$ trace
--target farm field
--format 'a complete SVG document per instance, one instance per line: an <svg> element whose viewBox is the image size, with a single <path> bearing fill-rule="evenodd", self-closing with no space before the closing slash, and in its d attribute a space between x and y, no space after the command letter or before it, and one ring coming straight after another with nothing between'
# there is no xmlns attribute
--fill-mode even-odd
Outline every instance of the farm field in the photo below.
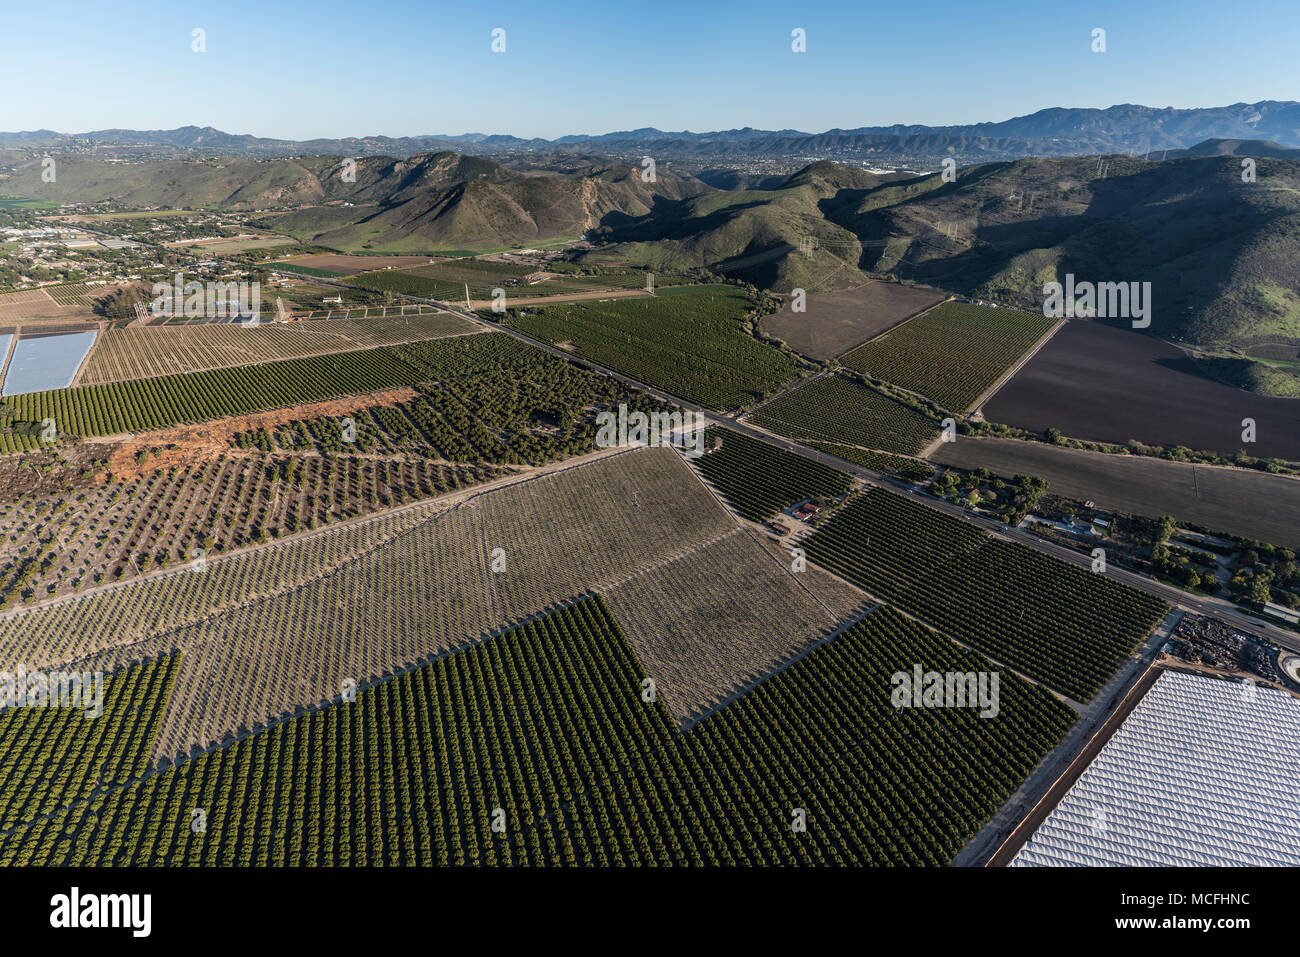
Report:
<svg viewBox="0 0 1300 957"><path fill-rule="evenodd" d="M61 790L69 806L47 819L23 821L0 838L0 863L135 865L181 864L402 865L833 864L947 864L1073 722L1069 709L1008 673L1002 676L998 722L964 709L894 709L889 702L889 675L922 660L938 670L982 671L987 663L884 608L684 733L662 705L640 700L644 673L608 607L594 597L358 692L356 699L297 716L223 748L149 775L111 773L104 793L87 797L85 782L97 768L88 765ZM120 698L150 702L165 696L167 659L113 681L108 698L112 714L130 714ZM789 817L796 806L807 814L806 833L793 832ZM206 828L190 828L192 806L206 809ZM494 807L505 829L493 832ZM581 706L557 709L556 700Z"/></svg>
<svg viewBox="0 0 1300 957"><path fill-rule="evenodd" d="M993 539L975 527L875 487L845 507L803 543L809 558L953 637L1079 701L1087 701L1106 683L1122 662L1163 617L1168 606L1152 596L1014 543Z"/></svg>
<svg viewBox="0 0 1300 957"><path fill-rule="evenodd" d="M352 276L349 281L355 285L375 290L435 299L449 299L464 301L466 283L471 287L471 294L490 290L509 280L514 280L533 271L534 267L469 259L430 263L426 258L423 265L362 273Z"/></svg>
<svg viewBox="0 0 1300 957"><path fill-rule="evenodd" d="M340 456L330 458L262 455L222 456L198 468L167 469L136 479L76 493L23 498L0 507L0 610L46 600L98 584L133 579L156 568L183 567L199 553L211 556L474 485L502 475L501 468L485 464L446 465L419 458Z"/></svg>
<svg viewBox="0 0 1300 957"><path fill-rule="evenodd" d="M947 294L931 288L879 281L873 281L852 289L807 295L805 313L794 313L788 303L777 315L765 318L759 326L764 334L781 340L797 351L814 359L829 360L881 333L898 323L946 299Z"/></svg>
<svg viewBox="0 0 1300 957"><path fill-rule="evenodd" d="M852 369L928 397L954 413L965 412L1058 322L1035 313L948 301L844 355L841 362Z"/></svg>
<svg viewBox="0 0 1300 957"><path fill-rule="evenodd" d="M390 268L399 268L431 263L430 256L380 256L333 254L318 254L296 257L286 260L279 260L266 264L271 268L281 268L292 269L300 267L309 270L321 271L317 274L332 275L354 275L359 273Z"/></svg>
<svg viewBox="0 0 1300 957"><path fill-rule="evenodd" d="M1100 507L1155 518L1166 515L1236 536L1300 549L1300 479L1250 470L1188 464L1144 456L1107 454L1018 440L964 436L936 448L931 461L964 469L989 468L1008 479L1020 473L1046 478L1053 493L1082 501L1095 501Z"/></svg>
<svg viewBox="0 0 1300 957"><path fill-rule="evenodd" d="M161 655L180 648L183 658L156 750L159 760L220 739L222 734L333 698L345 676L362 683L435 654L451 650L581 594L617 583L653 562L670 560L735 531L735 520L721 508L675 452L666 449L641 449L606 456L449 502L417 504L418 522L405 513L387 512L345 527L207 562L200 572L189 566L0 619L0 658L46 664L95 657L109 669L144 654ZM407 523L382 536L382 546L353 547L331 561L324 556L374 524L392 529L394 522ZM559 530L548 517L558 514L572 517ZM117 621L111 634L96 623Z"/></svg>
<svg viewBox="0 0 1300 957"><path fill-rule="evenodd" d="M264 237L241 238L193 243L175 244L185 246L189 249L204 256L211 255L219 256L258 250L279 250L286 246L299 246L298 240L281 236L262 236Z"/></svg>
<svg viewBox="0 0 1300 957"><path fill-rule="evenodd" d="M437 513L436 503L421 503L406 509L385 511L364 520L341 525L228 556L214 554L199 567L190 559L142 578L46 605L0 615L0 645L7 660L24 662L35 668L73 661L97 661L110 670L140 658L147 641L247 602L255 595L268 596L299 588L365 555ZM158 654L167 655L175 647L162 640ZM111 634L102 627L103 620L115 623Z"/></svg>
<svg viewBox="0 0 1300 957"><path fill-rule="evenodd" d="M740 529L666 563L657 563L602 592L643 667L656 683L657 691L677 722L688 723L738 689L752 684L834 630L839 622L870 604L864 595L842 587L823 587L827 580L792 571L790 555L771 555L746 529Z"/></svg>
<svg viewBox="0 0 1300 957"><path fill-rule="evenodd" d="M0 830L20 827L75 803L89 801L97 787L121 787L151 770L151 745L166 703L176 663L175 655L155 661L138 663L103 676L103 713L88 720L93 689L86 689L86 707L33 708L11 707L0 711L0 773ZM63 774L49 775L44 769L51 762L63 769Z"/></svg>
<svg viewBox="0 0 1300 957"><path fill-rule="evenodd" d="M61 303L51 296L44 288L0 293L0 322L10 322L56 318L99 320L91 310L88 302L83 302L84 296L76 295L63 295L67 302ZM110 287L103 287L106 293ZM47 287L53 289L67 287Z"/></svg>
<svg viewBox="0 0 1300 957"><path fill-rule="evenodd" d="M59 305L88 307L93 305L94 301L119 288L117 284L102 283L94 285L82 283L73 283L61 285L43 287L43 291Z"/></svg>
<svg viewBox="0 0 1300 957"><path fill-rule="evenodd" d="M626 403L632 410L653 411L659 404L539 350L523 347L509 370L489 370L372 395L365 400L346 400L149 433L131 440L93 444L93 462L62 463L50 452L29 462L42 475L41 485L24 484L23 463L3 462L0 485L16 498L0 504L0 608L43 601L104 582L131 579L150 569L188 562L195 547L214 555L498 478L504 466L536 467L595 450L595 408Z"/></svg>
<svg viewBox="0 0 1300 957"><path fill-rule="evenodd" d="M464 302L467 286L471 301L490 301L496 288L505 290L507 306L513 301L613 290L642 289L647 281L643 272L632 270L607 270L597 275L548 274L544 268L521 263L508 263L476 259L449 259L412 267L365 273L354 276L351 281L366 288L434 299ZM526 277L535 274L545 274L532 279Z"/></svg>
<svg viewBox="0 0 1300 957"><path fill-rule="evenodd" d="M247 430L231 437L237 448L289 453L362 453L381 456L419 455L440 460L538 465L596 449L595 408L626 404L630 411L653 412L661 403L527 346L509 369L490 369L419 384L410 397L398 403L380 403L353 416L351 441L345 441L337 416L286 418L274 426Z"/></svg>
<svg viewBox="0 0 1300 957"><path fill-rule="evenodd" d="M368 349L412 341L473 333L481 327L448 312L431 314L363 319L305 320L293 323L264 323L252 328L230 323L189 326L131 326L107 329L79 376L78 385L96 385L316 355Z"/></svg>
<svg viewBox="0 0 1300 957"><path fill-rule="evenodd" d="M1231 455L1240 451L1250 456L1300 461L1300 400L1261 396L1228 386L1202 375L1181 349L1139 333L1090 321L1072 320L985 405L987 419L1041 433L1051 427L1072 438L1121 444L1134 440L1148 445L1179 446ZM1256 442L1242 443L1242 420L1249 417L1256 421Z"/></svg>
<svg viewBox="0 0 1300 957"><path fill-rule="evenodd" d="M575 353L682 398L717 410L749 406L801 374L801 367L795 358L750 336L743 325L753 306L744 292L734 287L712 285L668 288L655 297L546 307L506 320L511 327L548 342L572 349Z"/></svg>
<svg viewBox="0 0 1300 957"><path fill-rule="evenodd" d="M893 472L906 479L915 481L929 477L935 470L927 461L853 447L828 443L812 442L812 447L878 472Z"/></svg>
<svg viewBox="0 0 1300 957"><path fill-rule="evenodd" d="M59 432L83 436L111 435L155 429L375 391L503 367L520 357L539 351L501 334L450 337L387 347L131 381L24 394L5 400L13 419L37 423L52 417Z"/></svg>
<svg viewBox="0 0 1300 957"><path fill-rule="evenodd" d="M830 375L819 377L765 405L750 417L753 423L767 430L799 440L811 440L908 455L917 453L938 435L938 425L918 412L843 376Z"/></svg>
<svg viewBox="0 0 1300 957"><path fill-rule="evenodd" d="M706 446L714 446L694 462L696 468L718 488L737 512L752 521L762 522L791 506L810 498L824 498L842 495L848 491L852 483L848 476L817 462L730 430L714 428L706 432Z"/></svg>

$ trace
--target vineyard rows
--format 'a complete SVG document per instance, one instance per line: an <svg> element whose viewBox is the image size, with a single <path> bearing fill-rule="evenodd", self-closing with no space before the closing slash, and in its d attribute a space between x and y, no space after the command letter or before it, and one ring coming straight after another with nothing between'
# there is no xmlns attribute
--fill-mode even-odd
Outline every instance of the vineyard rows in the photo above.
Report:
<svg viewBox="0 0 1300 957"><path fill-rule="evenodd" d="M112 328L103 333L83 367L77 384L86 386L255 364L262 362L376 348L418 340L471 333L477 328L472 322L449 313L367 319L335 319L279 323L266 322L250 328L234 323L212 323L190 326L132 326Z"/></svg>
<svg viewBox="0 0 1300 957"><path fill-rule="evenodd" d="M743 290L724 286L698 286L664 290L657 297L549 306L508 320L509 325L527 334L558 345L569 344L577 354L677 396L718 410L750 405L801 374L797 359L751 336L743 324L752 306Z"/></svg>
<svg viewBox="0 0 1300 957"><path fill-rule="evenodd" d="M886 453L829 443L811 442L812 447L878 472L892 472L910 481L919 481L930 477L934 472L934 467L927 461Z"/></svg>
<svg viewBox="0 0 1300 957"><path fill-rule="evenodd" d="M926 417L868 388L841 376L822 376L768 404L752 416L752 421L763 428L794 439L822 441L904 454L916 454L937 435L937 425Z"/></svg>
<svg viewBox="0 0 1300 957"><path fill-rule="evenodd" d="M595 597L359 692L355 701L310 712L17 829L0 838L0 863L86 865L451 865L796 864L942 865L948 863L1071 725L1072 713L1044 692L1003 673L998 718L986 721L970 709L894 709L890 676L918 664L935 671L985 671L988 663L885 608L880 610L683 734L661 704L642 700L643 672L605 605ZM205 828L192 827L195 809L203 811ZM793 827L796 809L804 814L806 830Z"/></svg>
<svg viewBox="0 0 1300 957"><path fill-rule="evenodd" d="M1109 680L1122 662L1163 617L1168 607L1159 599L1108 578L1046 556L1018 544L991 539L976 528L882 489L874 488L837 512L830 522L802 542L809 558L961 641L1081 701L1087 701Z"/></svg>
<svg viewBox="0 0 1300 957"><path fill-rule="evenodd" d="M948 301L848 353L841 361L850 368L926 396L953 412L964 412L1055 325L1056 320L1034 313Z"/></svg>
<svg viewBox="0 0 1300 957"><path fill-rule="evenodd" d="M839 622L867 605L865 596L816 571L793 572L790 553L770 554L747 532L741 529L674 560L653 566L601 593L621 624L641 664L655 680L667 708L678 721L687 721L723 700L737 688L753 682L831 631Z"/></svg>
<svg viewBox="0 0 1300 957"><path fill-rule="evenodd" d="M765 521L784 509L810 498L834 497L847 493L852 480L843 473L794 453L775 448L767 443L730 430L711 428L706 435L706 443L711 449L694 464L724 495L729 503L744 517L757 522Z"/></svg>

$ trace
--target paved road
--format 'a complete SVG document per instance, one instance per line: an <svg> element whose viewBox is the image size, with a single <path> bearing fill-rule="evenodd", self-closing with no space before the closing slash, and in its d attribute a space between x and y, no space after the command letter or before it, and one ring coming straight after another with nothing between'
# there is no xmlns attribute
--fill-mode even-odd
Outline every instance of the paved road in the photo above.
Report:
<svg viewBox="0 0 1300 957"><path fill-rule="evenodd" d="M436 307L512 337L699 415L712 424L720 424L771 445L791 451L872 483L910 495L918 503L967 521L1001 537L1014 541L1080 567L1091 569L1092 560L1090 556L989 518L970 513L960 506L923 494L917 487L897 478L871 470L795 441L758 429L740 420L740 416L706 409L645 383L503 325L487 322L474 313L441 301L412 296L399 296L404 299ZM1300 651L1300 636L1243 613L1228 601L1208 596L1197 596L1144 575L1109 564L1105 573L1109 577L1163 599L1176 607L1219 618L1243 632L1268 639L1292 651ZM343 282L313 279L320 282L346 286Z"/></svg>

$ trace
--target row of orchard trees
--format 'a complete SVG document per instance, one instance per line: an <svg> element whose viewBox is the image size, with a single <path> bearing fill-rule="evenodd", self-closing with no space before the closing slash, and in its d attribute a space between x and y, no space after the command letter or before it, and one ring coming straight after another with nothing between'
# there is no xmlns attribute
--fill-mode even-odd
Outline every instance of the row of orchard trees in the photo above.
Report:
<svg viewBox="0 0 1300 957"><path fill-rule="evenodd" d="M808 557L947 633L1083 702L1091 698L1168 610L1163 601L1098 573L1068 564L1018 544L994 540L972 526L877 487L850 504L804 543Z"/></svg>
<svg viewBox="0 0 1300 957"><path fill-rule="evenodd" d="M982 671L989 663L886 608L882 609L688 731L676 728L604 604L592 597L347 697L127 786L0 838L0 862L69 864L394 865L431 864L946 864L1074 721L1072 712L1043 690L1003 674L999 717L988 721L969 708L897 709L891 701L891 674L919 661L935 671Z"/></svg>

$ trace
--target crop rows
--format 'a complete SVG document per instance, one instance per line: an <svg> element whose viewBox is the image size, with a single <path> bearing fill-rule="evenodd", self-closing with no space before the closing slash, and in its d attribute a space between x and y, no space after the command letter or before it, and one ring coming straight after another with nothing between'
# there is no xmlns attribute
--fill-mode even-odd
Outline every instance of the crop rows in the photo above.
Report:
<svg viewBox="0 0 1300 957"><path fill-rule="evenodd" d="M505 368L522 349L533 353L537 350L501 334L450 337L411 344L101 385L69 388L9 397L4 402L15 419L36 423L51 418L59 432L88 436L134 432L365 393L452 375L462 375L485 369Z"/></svg>
<svg viewBox="0 0 1300 957"><path fill-rule="evenodd" d="M155 472L147 476L79 492L27 497L0 506L0 610L113 581L134 578L155 568L188 563L199 548L208 557L406 503L447 493L497 477L502 471L488 466L442 465L427 460L352 456L259 455L251 457L225 456L202 465Z"/></svg>
<svg viewBox="0 0 1300 957"><path fill-rule="evenodd" d="M418 386L419 398L394 405L374 407L354 414L352 442L345 442L338 418L320 418L289 422L272 431L260 428L234 437L236 447L291 452L314 450L320 453L355 452L384 455L416 454L452 461L537 465L596 450L596 410L625 403L630 410L651 411L660 408L660 403L609 378L597 376L542 351L525 346L510 367L445 378Z"/></svg>
<svg viewBox="0 0 1300 957"><path fill-rule="evenodd" d="M828 443L812 442L812 446L820 450L875 471L882 472L892 472L911 481L917 481L930 477L934 472L934 467L927 461L893 454Z"/></svg>
<svg viewBox="0 0 1300 957"><path fill-rule="evenodd" d="M549 306L507 320L511 326L537 338L561 345L569 344L577 354L670 393L715 409L742 407L753 403L799 375L799 362L791 356L752 337L744 325L751 304L743 291L718 285L665 290L655 297Z"/></svg>
<svg viewBox="0 0 1300 957"><path fill-rule="evenodd" d="M256 596L273 595L324 576L428 518L438 507L431 505L398 511L384 512L362 521L209 561L200 569L189 560L162 574L156 574L52 604L0 616L0 670L20 662L39 667L81 659L121 646L130 646L252 600ZM113 622L111 632L102 623Z"/></svg>
<svg viewBox="0 0 1300 957"><path fill-rule="evenodd" d="M841 376L823 376L767 404L752 416L753 422L771 431L797 439L821 441L909 455L918 453L938 433L936 424L919 413L868 388Z"/></svg>
<svg viewBox="0 0 1300 957"><path fill-rule="evenodd" d="M91 306L91 296L102 295L110 290L112 286L90 286L80 283L68 284L43 287L43 291L55 302L60 305L71 306Z"/></svg>
<svg viewBox="0 0 1300 957"><path fill-rule="evenodd" d="M850 368L926 396L953 412L964 412L1013 365L1052 328L1056 321L1039 314L948 301L848 353L841 361Z"/></svg>
<svg viewBox="0 0 1300 957"><path fill-rule="evenodd" d="M639 660L656 683L659 695L677 720L687 722L726 698L739 688L754 682L833 629L837 623L867 606L866 596L816 568L793 571L790 553L770 552L749 532L739 527L729 535L667 562L657 563L601 592L621 624Z"/></svg>
<svg viewBox="0 0 1300 957"><path fill-rule="evenodd" d="M834 497L847 492L852 484L848 476L820 463L734 431L714 428L707 433L706 443L713 447L695 462L696 467L723 493L729 503L744 517L757 522L765 521L784 509L810 498Z"/></svg>
<svg viewBox="0 0 1300 957"><path fill-rule="evenodd" d="M378 270L355 275L348 280L352 284L379 291L387 291L399 294L433 299L463 301L465 285L478 289L498 287L506 281L533 271L534 267L524 265L472 260L466 259L401 269Z"/></svg>
<svg viewBox="0 0 1300 957"><path fill-rule="evenodd" d="M158 740L161 758L218 740L222 734L335 696L344 677L362 681L474 640L577 595L623 580L654 562L687 553L735 529L734 522L671 449L644 449L615 455L479 494L460 504L381 515L343 528L209 562L203 570L192 570L189 561L169 575L150 577L0 620L0 661L61 662L103 653L111 664L119 650L131 644L130 654L185 652L171 708ZM407 523L382 536L384 548L364 531L373 523ZM368 544L345 547L344 531L362 536Z"/></svg>
<svg viewBox="0 0 1300 957"><path fill-rule="evenodd" d="M266 322L251 328L235 323L209 323L193 326L151 326L112 328L103 333L81 372L79 384L84 386L216 369L269 361L367 349L475 331L475 325L448 312L419 315L366 319L334 319L279 323Z"/></svg>
<svg viewBox="0 0 1300 957"><path fill-rule="evenodd" d="M1115 581L1011 543L995 541L969 525L877 487L839 511L831 522L803 541L808 557L948 634L1081 701L1088 701L1168 610L1162 601Z"/></svg>
<svg viewBox="0 0 1300 957"><path fill-rule="evenodd" d="M138 664L104 676L97 692L90 684L73 706L36 697L32 703L0 710L0 830L6 830L90 797L96 788L126 783L144 773L151 765L152 739L161 720L175 666L174 655L152 663ZM102 713L96 715L92 704L98 692L102 697Z"/></svg>
<svg viewBox="0 0 1300 957"><path fill-rule="evenodd" d="M0 415L0 454L7 454L12 452L31 451L40 448L40 427L35 423L18 421L9 416Z"/></svg>
<svg viewBox="0 0 1300 957"><path fill-rule="evenodd" d="M266 268L280 272L290 272L312 277L327 278L337 278L346 274L330 270L302 265L289 261L275 261L267 264Z"/></svg>
<svg viewBox="0 0 1300 957"><path fill-rule="evenodd" d="M294 865L947 864L1069 727L1072 713L1045 693L1004 673L997 719L956 708L895 710L890 704L891 675L920 663L928 670L979 672L988 664L886 609L878 611L686 733L678 733L663 705L642 700L644 674L603 602L592 598L360 692L354 702L314 711L11 832L0 839L0 862L9 864L130 865ZM193 809L203 809L206 827L192 828ZM804 814L806 831L792 827L796 810Z"/></svg>

